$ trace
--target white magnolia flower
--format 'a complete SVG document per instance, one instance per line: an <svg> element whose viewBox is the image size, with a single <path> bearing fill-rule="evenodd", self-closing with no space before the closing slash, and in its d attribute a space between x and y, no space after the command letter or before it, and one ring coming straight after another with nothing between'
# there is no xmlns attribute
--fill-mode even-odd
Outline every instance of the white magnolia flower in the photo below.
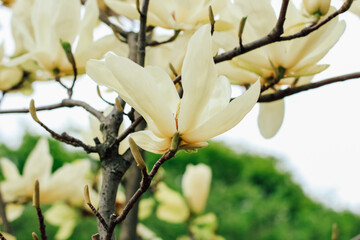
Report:
<svg viewBox="0 0 360 240"><path fill-rule="evenodd" d="M149 129L132 134L132 137L139 146L145 150L157 153L164 153L170 148L171 140L175 133L179 132L181 140L180 148L199 148L207 145L206 141L234 127L250 111L257 101L260 89L259 81L255 84L245 93L229 103L231 92L230 84L225 77L217 77L217 73L211 52L211 46L210 25L205 25L196 32L190 40L182 68L182 76L183 96L181 100L172 81L168 75L160 68L148 66L143 68L128 59L111 54L106 54L105 61L90 60L87 65L87 73L98 83L109 87L117 91L122 98L144 117L148 125Z"/></svg>
<svg viewBox="0 0 360 240"><path fill-rule="evenodd" d="M230 61L224 62L216 65L220 74L227 76L232 84L246 84L253 83L260 77L262 85L272 81L277 77L281 79L275 88L279 88L283 85L301 85L309 82L309 77L326 69L330 65L318 63L336 43L344 32L345 26L344 21L340 21L336 18L316 31L305 37L283 42L274 43L252 51L235 58ZM243 36L243 43L255 41L269 33L276 24L277 18L269 0L255 0L251 1L241 0L235 0L234 4L229 4L225 12L222 13L229 22L232 18L234 23L239 24L242 17L247 15L247 19ZM284 112L284 103L282 99L274 103L261 104L258 125L263 136L267 138L273 137L279 129L283 120ZM300 10L296 9L290 2L284 27L285 31L284 35L288 35L296 32L302 29L308 21L306 17L302 15ZM238 45L238 37L235 31L227 33L215 33L215 38L218 44L225 43L221 47L228 50Z"/></svg>
<svg viewBox="0 0 360 240"><path fill-rule="evenodd" d="M125 51L123 45L112 35L106 36L95 41L93 37L93 32L98 20L99 12L96 0L90 0L86 1L83 17L81 17L81 5L80 1L59 0L39 0L27 1L19 0L19 3L14 5L14 14L12 18L12 29L17 49L15 54L23 54L10 61L7 65L18 65L30 59L37 61L40 66L52 74L65 75L71 75L73 70L60 43L60 40L71 44L78 72L82 74L85 70L85 64L88 59L93 58L101 58L110 49L121 52ZM24 2L27 4L20 4Z"/></svg>
<svg viewBox="0 0 360 240"><path fill-rule="evenodd" d="M226 4L227 0L181 0L183 1L175 0L151 0L149 6L147 21L148 25L159 26L168 29L183 29L188 30L197 28L199 26L209 22L209 6L211 5L214 12L216 15ZM139 13L136 8L135 0L105 0L105 3L113 10L120 15L132 19L139 19ZM216 22L219 27L223 24L225 28L227 24L220 21Z"/></svg>
<svg viewBox="0 0 360 240"><path fill-rule="evenodd" d="M182 190L185 197L189 206L194 213L198 214L204 211L210 188L211 178L211 168L204 164L199 164L195 166L190 164L191 165L187 165L186 170L183 176L182 181Z"/></svg>
<svg viewBox="0 0 360 240"><path fill-rule="evenodd" d="M28 202L32 200L35 182L38 178L40 185L40 202L43 204L47 204L63 200L67 201L73 204L82 205L83 203L83 187L90 184L90 180L87 179L87 175L90 170L90 162L87 160L80 160L67 164L56 170L52 175L51 171L53 160L49 152L49 147L46 139L40 139L34 149L30 154L24 166L23 174L21 176L15 164L9 160L5 158L0 159L0 165L6 181L1 182L1 189L3 196L5 202Z"/></svg>

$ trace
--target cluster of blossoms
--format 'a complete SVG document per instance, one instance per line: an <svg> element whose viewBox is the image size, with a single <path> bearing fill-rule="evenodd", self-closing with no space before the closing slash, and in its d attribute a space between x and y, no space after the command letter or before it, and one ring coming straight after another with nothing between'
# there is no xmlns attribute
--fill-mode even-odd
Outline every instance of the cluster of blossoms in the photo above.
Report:
<svg viewBox="0 0 360 240"><path fill-rule="evenodd" d="M105 9L122 23L125 16L133 25L140 17L139 0L104 0L100 8L97 0L86 0L83 7L80 0L26 0L2 1L5 5L11 7L12 13L11 25L15 48L11 57L5 56L2 45L0 51L0 89L2 93L30 88L33 81L54 79L79 74L86 74L95 82L116 92L121 99L145 119L147 128L133 133L129 136L144 150L160 154L168 152L174 138L179 138L176 150L194 150L207 146L206 141L231 129L239 123L254 106L261 95L309 83L314 75L325 70L329 65L318 63L338 41L345 29L345 23L335 18L308 36L289 41L275 42L225 61L215 64L214 56L235 48L244 43L250 43L262 38L272 30L278 21L270 0L205 0L189 1L169 0L165 1L151 0L147 14L148 40L160 42L168 37L168 29L176 33L171 41L146 47L145 68L128 58L130 51L127 41L115 34L96 36L96 32L99 28L99 15ZM78 204L83 201L77 187L87 184L85 175L89 170L89 163L84 160L65 166L51 175L51 161L46 144L42 139L26 163L22 177L10 160L4 159L0 161L5 177L1 189L8 203L31 198L34 181L38 178L42 185L43 203L50 203L61 200ZM324 19L336 10L330 6L330 0L304 0L300 10L290 2L287 10L283 36L289 36ZM261 134L266 138L272 138L281 127L285 110L284 99L273 102L260 104L258 123ZM209 186L197 186L202 192L189 187L184 187L185 200L179 200L187 210L182 212L200 214L204 208ZM232 98L231 85L242 85L245 90L242 95ZM194 177L188 177L192 171L190 166L183 180L183 186L190 186ZM98 129L94 131L99 144L105 142L99 129L102 123L93 123ZM128 148L127 138L120 146L119 153L124 154ZM207 169L201 173L210 182L211 174ZM162 200L161 193L167 186L161 186L157 197ZM61 176L65 174L75 176L83 181ZM174 80L181 76L180 83ZM240 35L238 25L242 26ZM41 167L31 167L36 164ZM163 205L169 204L164 200Z"/></svg>

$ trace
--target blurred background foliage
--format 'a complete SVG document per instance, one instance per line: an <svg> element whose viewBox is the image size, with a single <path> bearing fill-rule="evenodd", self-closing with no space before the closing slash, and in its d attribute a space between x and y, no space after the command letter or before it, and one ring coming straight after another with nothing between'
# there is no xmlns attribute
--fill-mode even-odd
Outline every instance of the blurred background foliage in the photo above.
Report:
<svg viewBox="0 0 360 240"><path fill-rule="evenodd" d="M229 240L236 239L267 240L308 240L331 239L331 229L334 222L339 226L339 240L348 240L360 233L360 217L348 211L337 212L315 202L304 194L300 186L293 182L290 174L277 168L277 159L270 157L265 157L248 154L238 154L222 143L211 142L208 147L201 149L197 153L191 154L182 151L177 154L176 158L169 161L163 165L165 170L161 175L166 184L173 189L181 193L181 178L188 163L195 164L204 163L211 167L213 176L210 193L205 211L205 213L215 213L218 220L218 234ZM154 213L149 217L141 222L164 240L171 240L186 233L187 229L185 224L178 224L168 223L158 219ZM21 172L28 155L34 147L39 137L29 135L25 135L23 142L17 150L9 149L6 145L0 145L0 158L5 157L13 161ZM11 223L14 230L14 235L19 239L29 239L32 232L38 232L38 223L35 209L29 204L21 217ZM54 159L53 172L67 162L88 157L84 152L70 151L56 141L49 139L50 151ZM70 239L83 240L88 240L92 234L96 232L96 219L85 212L83 216L79 221ZM47 224L48 239L53 239L58 227ZM160 155L146 154L146 161L150 168ZM92 160L94 169L98 168L99 162ZM149 197L153 194L149 192L143 197ZM45 211L50 206L42 206Z"/></svg>

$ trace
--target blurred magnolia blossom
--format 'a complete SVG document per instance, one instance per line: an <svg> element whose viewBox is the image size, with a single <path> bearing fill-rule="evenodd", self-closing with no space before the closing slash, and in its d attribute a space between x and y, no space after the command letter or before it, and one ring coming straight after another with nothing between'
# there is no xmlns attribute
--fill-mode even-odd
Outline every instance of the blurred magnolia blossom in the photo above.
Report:
<svg viewBox="0 0 360 240"><path fill-rule="evenodd" d="M59 201L66 201L72 204L82 206L83 204L83 189L84 185L92 183L87 179L90 168L90 162L87 160L79 160L65 165L58 169L52 174L51 171L53 160L49 152L49 147L46 139L40 139L26 161L22 175L20 175L19 171L14 163L4 157L0 161L2 172L5 178L5 180L1 182L1 189L4 201L14 203L23 203L30 202L32 199L35 181L38 178L40 185L40 200L41 204L50 204ZM91 190L93 195L95 195L95 191Z"/></svg>
<svg viewBox="0 0 360 240"><path fill-rule="evenodd" d="M5 91L10 89L20 83L23 76L23 72L20 68L16 67L11 67L1 66L0 64L0 91ZM4 57L4 46L0 44L0 63Z"/></svg>
<svg viewBox="0 0 360 240"><path fill-rule="evenodd" d="M84 73L86 61L91 58L102 58L104 54L111 49L120 53L126 52L124 44L120 44L113 34L101 38L95 41L93 36L93 32L98 20L99 12L96 0L90 0L86 1L83 17L81 17L81 5L80 1L54 0L17 0L12 8L13 12L11 23L13 35L16 47L15 58L5 64L10 66L14 66L25 62L30 59L35 60L42 68L48 72L47 78L52 78L55 76L72 75L73 71L72 67L59 41L71 43L78 73Z"/></svg>
<svg viewBox="0 0 360 240"><path fill-rule="evenodd" d="M355 14L359 17L360 17L360 2L359 0L355 0L355 2L354 0L349 10L351 12Z"/></svg>
<svg viewBox="0 0 360 240"><path fill-rule="evenodd" d="M131 134L131 136L138 145L145 150L156 153L165 153L170 147L172 138L177 132L181 138L180 149L194 149L203 147L207 145L206 140L216 136L234 127L250 111L257 101L260 89L259 81L253 85L247 92L230 102L231 90L228 80L224 77L218 77L212 55L211 46L210 25L204 25L190 39L182 68L182 84L184 93L181 100L171 79L163 70L158 67L147 66L143 68L128 59L111 54L106 54L105 61L91 60L87 63L87 74L98 83L113 89L146 120L149 129Z"/></svg>
<svg viewBox="0 0 360 240"><path fill-rule="evenodd" d="M260 76L262 85L276 82L274 88L277 89L285 85L300 85L308 83L313 75L318 73L326 69L329 66L325 64L317 64L337 42L343 33L345 28L345 23L336 18L316 31L305 37L283 42L274 43L252 51L235 58L230 61L224 62L216 65L220 74L227 76L233 84L245 85L256 81ZM243 16L248 16L242 37L244 43L252 42L264 36L272 30L276 23L277 18L270 2L266 0L255 0L251 1L239 0L235 0L235 3L227 7L222 14L226 20L239 24ZM271 103L261 104L258 123L260 131L265 138L271 138L276 134L280 127L283 120L284 110L284 103L282 99ZM284 29L284 35L288 35L296 32L300 30L309 23L309 19L302 15L300 10L296 9L290 1L288 8ZM232 46L237 46L239 41L237 31L229 32L215 33L215 39L222 49L228 50Z"/></svg>
<svg viewBox="0 0 360 240"><path fill-rule="evenodd" d="M199 214L202 213L205 207L209 192L210 188L211 178L211 168L204 164L199 164L195 166L190 164L187 167L182 179L182 190L188 204L193 213Z"/></svg>
<svg viewBox="0 0 360 240"><path fill-rule="evenodd" d="M80 219L81 217L80 212L76 211L74 208L64 203L57 203L53 205L52 205L50 209L48 209L45 213L45 217L46 221L53 225L58 226L59 228L55 236L55 240L60 240L69 239L69 238L72 234L75 227L77 223Z"/></svg>
<svg viewBox="0 0 360 240"><path fill-rule="evenodd" d="M169 0L165 1L159 0L152 0L149 4L149 9L147 15L147 21L148 25L157 26L167 29L174 29L189 30L196 29L200 26L209 22L209 6L211 6L215 14L219 13L228 1L226 0L185 0L187 1ZM139 19L139 13L136 7L136 0L105 0L105 3L115 12L130 19ZM216 27L220 30L229 28L229 24L219 20Z"/></svg>

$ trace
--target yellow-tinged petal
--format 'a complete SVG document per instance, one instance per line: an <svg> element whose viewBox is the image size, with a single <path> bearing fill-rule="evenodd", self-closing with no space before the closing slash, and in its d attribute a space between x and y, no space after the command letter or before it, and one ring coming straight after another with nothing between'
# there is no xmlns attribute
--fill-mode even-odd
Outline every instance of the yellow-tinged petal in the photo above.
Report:
<svg viewBox="0 0 360 240"><path fill-rule="evenodd" d="M283 99L269 103L260 103L260 108L258 118L258 125L261 135L265 138L269 138L273 137L277 133L281 126L284 118L285 105Z"/></svg>
<svg viewBox="0 0 360 240"><path fill-rule="evenodd" d="M182 190L185 197L191 209L194 213L199 214L205 209L206 203L210 189L211 177L211 168L204 164L199 164L195 166L190 164L187 167L182 179Z"/></svg>
<svg viewBox="0 0 360 240"><path fill-rule="evenodd" d="M50 155L48 142L46 138L41 138L38 142L35 147L30 154L24 166L23 176L26 181L28 181L32 188L35 182L35 178L39 180L40 184L44 184L48 179L50 175L53 162L52 156Z"/></svg>
<svg viewBox="0 0 360 240"><path fill-rule="evenodd" d="M13 221L18 218L22 215L24 209L24 205L20 204L6 204L6 214L9 221Z"/></svg>
<svg viewBox="0 0 360 240"><path fill-rule="evenodd" d="M179 132L185 133L198 124L199 118L211 96L217 80L217 73L213 59L212 52L210 28L212 27L208 24L199 29L190 39L185 57L182 68L182 85L184 91L179 116Z"/></svg>
<svg viewBox="0 0 360 240"><path fill-rule="evenodd" d="M146 66L145 69L146 70L150 73L157 84L160 93L164 98L168 104L170 108L170 110L174 113L176 113L179 101L180 100L178 92L177 92L173 82L167 73L159 67L153 66Z"/></svg>
<svg viewBox="0 0 360 240"><path fill-rule="evenodd" d="M157 209L156 213L158 218L168 222L179 223L184 222L189 216L189 210L184 200L179 193L167 187L165 183L159 183L157 186L157 190L155 194L155 198L160 202L160 204Z"/></svg>
<svg viewBox="0 0 360 240"><path fill-rule="evenodd" d="M146 130L142 131L136 132L130 135L136 143L138 146L147 151L149 151L155 153L163 153L167 151L170 147L171 143L171 138L158 138L152 131L148 130Z"/></svg>
<svg viewBox="0 0 360 240"><path fill-rule="evenodd" d="M45 218L49 223L54 225L59 226L59 229L55 236L55 239L58 240L68 239L71 236L74 229L76 225L77 218L79 218L79 213L73 208L72 208L65 204L59 204L52 206L45 214Z"/></svg>
<svg viewBox="0 0 360 240"><path fill-rule="evenodd" d="M6 180L7 181L11 181L19 179L21 177L16 165L13 162L6 158L2 158L0 161L1 169L4 176Z"/></svg>
<svg viewBox="0 0 360 240"><path fill-rule="evenodd" d="M139 219L142 220L143 220L147 218L152 214L155 203L155 200L152 198L145 198L147 199L142 199L139 204Z"/></svg>
<svg viewBox="0 0 360 240"><path fill-rule="evenodd" d="M1 232L4 237L8 240L16 240L16 237L8 233L2 232Z"/></svg>
<svg viewBox="0 0 360 240"><path fill-rule="evenodd" d="M89 47L92 45L93 39L93 30L96 26L99 14L98 6L96 0L87 0L85 4L85 13L83 18L81 21L81 23L79 31L79 40L76 48L75 55L75 56L79 56L79 57L75 57L76 59L77 64L78 64L80 60L79 58L82 54L84 52L91 52L95 50L93 48L92 51L89 51ZM81 60L82 64L86 63Z"/></svg>
<svg viewBox="0 0 360 240"><path fill-rule="evenodd" d="M181 136L182 140L190 143L195 142L200 142L205 141L227 131L232 128L242 120L245 116L253 107L256 103L259 97L260 91L260 81L258 81L250 87L246 92L232 101L223 109L211 118L204 123L198 127L187 133Z"/></svg>
<svg viewBox="0 0 360 240"><path fill-rule="evenodd" d="M258 77L257 75L251 72L250 72L238 67L233 61L227 61L216 64L216 65L219 75L223 75L227 77L232 84L236 84L240 85L254 83L257 81Z"/></svg>
<svg viewBox="0 0 360 240"><path fill-rule="evenodd" d="M172 112L162 96L160 91L151 75L143 68L137 64L126 58L117 56L113 54L107 54L105 58L105 66L121 81L122 89L117 89L121 97L128 103L136 109L140 107L139 113L147 113L145 116L142 114L146 121L150 118L155 125L154 133L169 137L173 135L176 130L175 121ZM120 91L124 89L126 93ZM152 129L154 126L148 125ZM127 95L131 98L126 99Z"/></svg>

